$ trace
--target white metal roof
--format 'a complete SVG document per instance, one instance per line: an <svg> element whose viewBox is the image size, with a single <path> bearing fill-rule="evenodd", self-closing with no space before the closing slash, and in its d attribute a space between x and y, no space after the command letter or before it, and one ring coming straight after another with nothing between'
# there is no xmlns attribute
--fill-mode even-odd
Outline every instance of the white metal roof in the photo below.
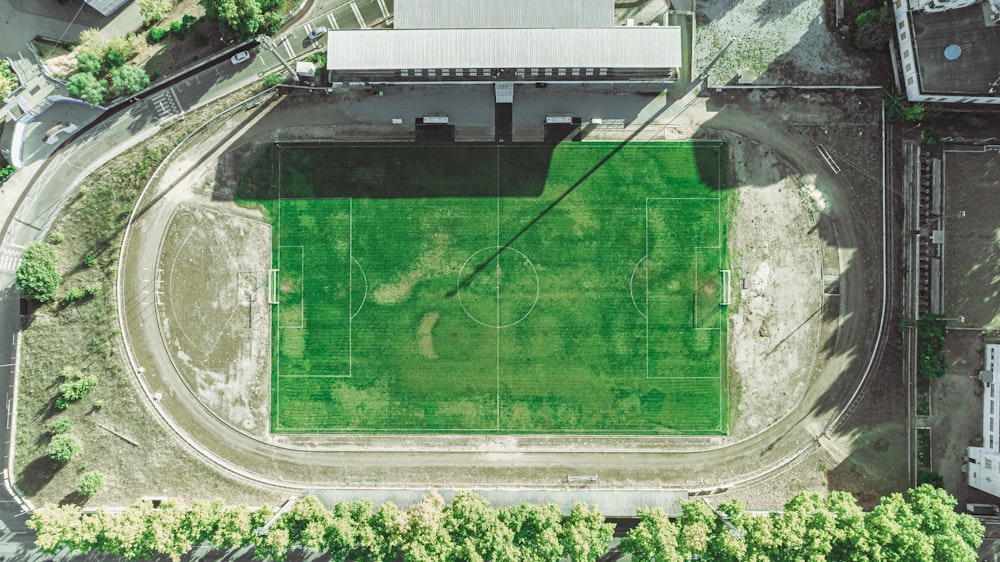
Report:
<svg viewBox="0 0 1000 562"><path fill-rule="evenodd" d="M394 28L399 29L526 28L600 28L613 26L614 0L400 0L394 6Z"/></svg>
<svg viewBox="0 0 1000 562"><path fill-rule="evenodd" d="M85 2L99 12L104 16L110 16L125 5L131 2L131 0L85 0Z"/></svg>
<svg viewBox="0 0 1000 562"><path fill-rule="evenodd" d="M599 29L445 29L423 30L339 30L328 33L328 68L336 71L440 68L677 68L682 65L679 27L648 27L642 26Z"/></svg>

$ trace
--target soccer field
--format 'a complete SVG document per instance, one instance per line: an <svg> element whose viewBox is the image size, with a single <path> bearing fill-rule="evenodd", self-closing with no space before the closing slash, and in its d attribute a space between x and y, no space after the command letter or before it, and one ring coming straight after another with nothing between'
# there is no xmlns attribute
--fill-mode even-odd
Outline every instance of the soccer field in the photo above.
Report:
<svg viewBox="0 0 1000 562"><path fill-rule="evenodd" d="M613 434L718 434L727 432L727 301L730 291L726 235L729 207L726 186L727 152L723 143L585 143L559 144L282 144L269 147L246 173L239 194L242 204L260 204L273 228L274 296L272 354L272 430L276 432L473 432Z"/></svg>

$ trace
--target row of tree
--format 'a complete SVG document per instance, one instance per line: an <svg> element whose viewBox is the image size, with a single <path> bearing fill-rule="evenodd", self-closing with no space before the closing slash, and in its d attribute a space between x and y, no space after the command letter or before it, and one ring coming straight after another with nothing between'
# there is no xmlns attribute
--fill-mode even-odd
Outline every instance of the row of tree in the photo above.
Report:
<svg viewBox="0 0 1000 562"><path fill-rule="evenodd" d="M300 500L276 518L277 509L226 505L221 501L197 501L187 506L171 500L156 507L144 500L116 514L106 511L83 515L75 506L46 506L35 511L27 526L37 531L36 545L45 552L56 553L66 548L81 553L99 551L139 560L163 553L175 560L204 542L220 549L254 547L256 558L282 560L296 547L327 554L335 561L388 562L402 555L407 562L492 561L540 562L567 559L576 562L596 560L607 551L614 531L599 509L578 503L567 516L554 504L494 508L480 495L462 491L449 506L433 491L414 507L406 511L387 501L376 509L369 501L340 502L330 511L312 496ZM639 510L639 523L621 540L621 549L636 561L663 562L695 560L740 561L852 561L973 562L983 537L983 526L970 515L955 513L956 500L942 489L925 484L907 493L886 496L874 510L865 513L848 493L836 492L826 496L802 492L786 504L784 511L762 514L746 512L738 501L723 504L716 510L703 501L682 501L683 514L674 521L660 508Z"/></svg>

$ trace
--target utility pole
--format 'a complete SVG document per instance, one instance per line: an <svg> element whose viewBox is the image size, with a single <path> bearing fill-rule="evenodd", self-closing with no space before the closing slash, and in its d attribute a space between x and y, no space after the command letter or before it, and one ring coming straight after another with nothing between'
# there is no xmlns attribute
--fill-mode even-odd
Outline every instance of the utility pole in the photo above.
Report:
<svg viewBox="0 0 1000 562"><path fill-rule="evenodd" d="M274 54L282 64L295 81L300 82L297 74L291 66L283 59L278 50L276 44L271 37L264 35L259 35L256 39L260 45Z"/></svg>

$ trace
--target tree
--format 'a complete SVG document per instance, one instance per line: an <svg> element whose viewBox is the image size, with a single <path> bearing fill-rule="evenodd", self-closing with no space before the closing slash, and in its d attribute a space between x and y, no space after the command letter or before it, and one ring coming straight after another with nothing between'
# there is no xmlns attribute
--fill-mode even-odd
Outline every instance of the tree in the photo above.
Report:
<svg viewBox="0 0 1000 562"><path fill-rule="evenodd" d="M59 410L67 408L70 402L77 401L87 396L96 386L98 382L96 375L84 375L78 370L71 367L64 367L60 373L64 381L59 387L60 395L57 399L56 406Z"/></svg>
<svg viewBox="0 0 1000 562"><path fill-rule="evenodd" d="M71 504L61 506L47 505L34 510L26 526L36 532L35 544L43 553L54 554L68 547L73 550L82 515L78 507Z"/></svg>
<svg viewBox="0 0 1000 562"><path fill-rule="evenodd" d="M886 49L891 38L893 20L889 13L888 7L884 5L880 8L867 10L859 14L855 20L854 41L855 46L860 49L881 51Z"/></svg>
<svg viewBox="0 0 1000 562"><path fill-rule="evenodd" d="M78 485L77 492L81 495L87 497L92 497L104 489L105 483L104 476L102 473L95 471L85 473L81 477Z"/></svg>
<svg viewBox="0 0 1000 562"><path fill-rule="evenodd" d="M92 105L101 105L108 90L108 84L106 80L100 79L89 73L79 72L70 77L66 85L70 95Z"/></svg>
<svg viewBox="0 0 1000 562"><path fill-rule="evenodd" d="M77 53L77 69L78 71L96 76L101 72L103 57L95 52L83 50Z"/></svg>
<svg viewBox="0 0 1000 562"><path fill-rule="evenodd" d="M453 547L450 536L443 523L445 502L437 492L431 492L423 497L421 503L406 512L405 523L402 536L403 540L402 549L405 559L409 562L439 562L448 559Z"/></svg>
<svg viewBox="0 0 1000 562"><path fill-rule="evenodd" d="M359 529L358 538L358 560L364 562L388 562L395 560L404 541L403 534L407 525L407 515L397 506L391 502L385 502L379 506L378 510L369 518L367 525Z"/></svg>
<svg viewBox="0 0 1000 562"><path fill-rule="evenodd" d="M132 65L125 65L121 67L113 69L110 74L112 80L111 93L117 96L126 96L134 94L142 90L148 86L150 82L150 78L142 68Z"/></svg>
<svg viewBox="0 0 1000 562"><path fill-rule="evenodd" d="M163 20L172 7L172 0L141 0L139 11L143 18L143 26L149 26Z"/></svg>
<svg viewBox="0 0 1000 562"><path fill-rule="evenodd" d="M48 456L54 460L65 463L71 460L81 449L81 445L78 439L70 433L64 433L53 436L48 447Z"/></svg>
<svg viewBox="0 0 1000 562"><path fill-rule="evenodd" d="M21 264L16 271L15 278L23 298L43 302L47 301L54 297L58 286L61 282L61 277L56 270L56 265L58 261L58 253L55 247L49 244L36 242L28 245L23 254Z"/></svg>
<svg viewBox="0 0 1000 562"><path fill-rule="evenodd" d="M638 512L639 522L621 541L622 552L632 555L632 560L639 562L684 562L685 558L680 555L677 549L678 545L677 539L678 531L666 513L660 508L640 508Z"/></svg>
<svg viewBox="0 0 1000 562"><path fill-rule="evenodd" d="M258 0L201 0L206 12L207 17L218 22L223 35L232 40L248 40L256 35L264 23L263 11Z"/></svg>
<svg viewBox="0 0 1000 562"><path fill-rule="evenodd" d="M984 533L982 525L969 515L955 512L956 499L944 490L924 484L909 491L909 501L898 493L882 498L878 506L867 515L866 524L872 538L871 560L878 562L911 561L916 562L946 560L956 562L977 561L976 548L981 544Z"/></svg>
<svg viewBox="0 0 1000 562"><path fill-rule="evenodd" d="M542 562L563 558L564 548L561 539L563 531L562 523L564 517L559 507L552 503L539 506L527 502L500 510L499 518L512 532L512 543L518 559L527 562Z"/></svg>
<svg viewBox="0 0 1000 562"><path fill-rule="evenodd" d="M497 510L491 507L486 499L477 494L464 491L458 493L450 506L445 509L444 526L449 534L454 547L447 559L457 562L478 561L492 561L519 560L512 547L513 533L499 518Z"/></svg>
<svg viewBox="0 0 1000 562"><path fill-rule="evenodd" d="M104 65L108 68L114 68L121 67L128 60L134 57L137 50L134 37L130 34L126 36L114 36L108 40L104 56Z"/></svg>
<svg viewBox="0 0 1000 562"><path fill-rule="evenodd" d="M568 556L572 562L581 562L596 561L598 557L604 554L613 536L614 525L606 522L601 511L597 508L590 509L586 504L578 502L564 521L561 541L564 547L564 554Z"/></svg>

